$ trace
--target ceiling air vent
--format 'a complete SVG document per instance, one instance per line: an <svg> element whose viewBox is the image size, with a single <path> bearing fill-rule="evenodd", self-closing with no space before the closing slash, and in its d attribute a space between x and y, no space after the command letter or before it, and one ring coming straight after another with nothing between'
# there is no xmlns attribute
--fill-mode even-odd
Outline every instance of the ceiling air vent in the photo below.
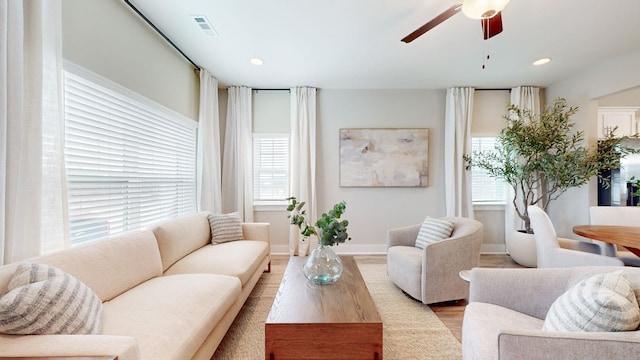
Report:
<svg viewBox="0 0 640 360"><path fill-rule="evenodd" d="M191 16L199 27L203 31L208 35L213 36L218 36L219 34L206 17L207 16L201 15L191 15Z"/></svg>

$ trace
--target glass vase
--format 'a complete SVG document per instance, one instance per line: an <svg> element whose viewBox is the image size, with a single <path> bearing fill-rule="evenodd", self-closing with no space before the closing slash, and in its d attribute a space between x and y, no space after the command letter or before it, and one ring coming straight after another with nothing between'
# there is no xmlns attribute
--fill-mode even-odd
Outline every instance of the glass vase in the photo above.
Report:
<svg viewBox="0 0 640 360"><path fill-rule="evenodd" d="M343 265L338 255L332 250L331 246L327 246L319 244L307 257L303 265L303 271L307 279L316 284L330 284L336 282L341 276L343 272Z"/></svg>

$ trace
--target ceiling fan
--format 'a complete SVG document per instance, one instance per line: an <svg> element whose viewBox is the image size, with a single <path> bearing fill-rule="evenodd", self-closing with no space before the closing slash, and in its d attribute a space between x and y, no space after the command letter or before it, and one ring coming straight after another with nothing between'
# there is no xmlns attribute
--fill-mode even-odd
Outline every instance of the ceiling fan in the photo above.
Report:
<svg viewBox="0 0 640 360"><path fill-rule="evenodd" d="M483 32L483 38L486 40L502 32L503 29L502 24L501 12L510 0L465 0L455 4L401 40L406 43L411 42L425 33L456 14L461 11L469 18L481 20Z"/></svg>

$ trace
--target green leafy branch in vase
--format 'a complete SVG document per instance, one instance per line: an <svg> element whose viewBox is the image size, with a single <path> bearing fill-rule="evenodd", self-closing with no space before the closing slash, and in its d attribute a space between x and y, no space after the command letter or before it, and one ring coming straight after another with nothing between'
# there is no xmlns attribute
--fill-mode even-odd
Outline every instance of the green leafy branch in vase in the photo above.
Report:
<svg viewBox="0 0 640 360"><path fill-rule="evenodd" d="M286 199L290 202L287 207L288 215L291 224L295 225L300 229L300 233L303 237L303 240L312 235L317 235L320 243L325 246L330 246L339 244L351 239L347 231L349 223L347 219L339 220L346 210L346 203L342 201L338 203L327 213L323 213L320 218L316 221L315 226L310 224L306 217L306 210L304 209L305 201L300 202L294 197L290 197Z"/></svg>

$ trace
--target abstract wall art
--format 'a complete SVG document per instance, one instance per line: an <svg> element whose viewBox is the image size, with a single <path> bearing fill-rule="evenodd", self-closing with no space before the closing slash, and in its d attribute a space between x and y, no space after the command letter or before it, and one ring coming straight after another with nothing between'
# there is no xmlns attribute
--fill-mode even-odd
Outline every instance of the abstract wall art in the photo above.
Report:
<svg viewBox="0 0 640 360"><path fill-rule="evenodd" d="M369 129L340 129L340 187L426 187L428 183L428 128L399 128L395 129L377 128Z"/></svg>

